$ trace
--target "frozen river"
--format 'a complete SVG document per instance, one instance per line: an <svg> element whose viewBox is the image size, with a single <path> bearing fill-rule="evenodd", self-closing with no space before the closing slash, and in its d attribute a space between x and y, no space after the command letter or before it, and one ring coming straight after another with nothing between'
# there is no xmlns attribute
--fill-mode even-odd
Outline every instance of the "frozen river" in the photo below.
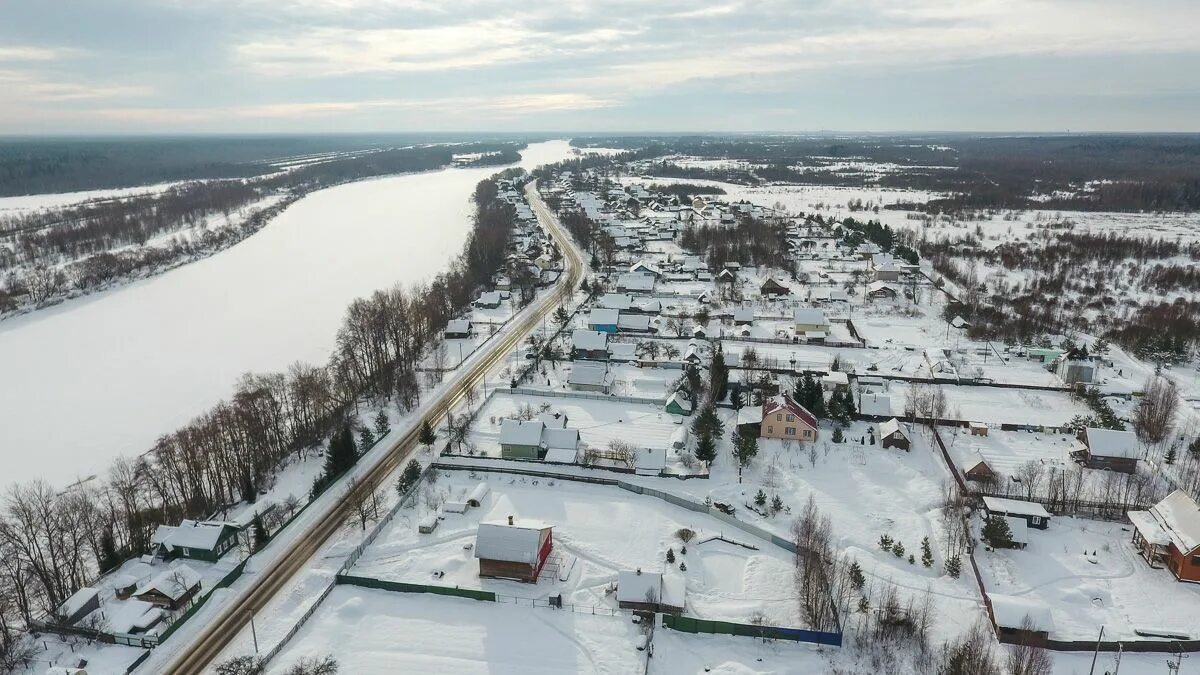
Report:
<svg viewBox="0 0 1200 675"><path fill-rule="evenodd" d="M252 237L224 252L147 280L0 323L0 489L15 481L43 477L58 486L105 470L116 455L134 456L148 450L158 436L174 430L228 395L241 373L281 370L297 360L323 364L333 346L335 333L350 301L380 288L432 278L459 252L470 229L474 185L500 167L446 170L363 181L319 191L300 200ZM528 168L570 157L566 141L531 144L522 154L521 167Z"/></svg>

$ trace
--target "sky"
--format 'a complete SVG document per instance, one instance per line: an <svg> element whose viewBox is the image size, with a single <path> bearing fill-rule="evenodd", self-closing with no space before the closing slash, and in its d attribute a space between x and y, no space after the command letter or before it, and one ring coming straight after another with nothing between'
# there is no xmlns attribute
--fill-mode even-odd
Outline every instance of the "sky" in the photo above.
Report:
<svg viewBox="0 0 1200 675"><path fill-rule="evenodd" d="M620 0L525 2L506 0L5 0L0 3L0 134L93 133L249 133L423 131L718 132L913 131L1200 131L1200 3L1195 0Z"/></svg>

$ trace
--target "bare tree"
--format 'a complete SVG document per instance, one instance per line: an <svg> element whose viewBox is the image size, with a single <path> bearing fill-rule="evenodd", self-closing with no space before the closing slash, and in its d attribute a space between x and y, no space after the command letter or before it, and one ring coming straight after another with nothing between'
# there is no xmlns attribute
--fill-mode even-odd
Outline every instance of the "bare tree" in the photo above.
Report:
<svg viewBox="0 0 1200 675"><path fill-rule="evenodd" d="M1031 643L1028 639L1020 638L1016 644L1010 647L1006 661L1008 675L1053 675L1053 662L1049 654L1045 649ZM1026 616L1022 619L1020 635L1032 635L1036 627L1030 617Z"/></svg>
<svg viewBox="0 0 1200 675"><path fill-rule="evenodd" d="M1178 406L1179 397L1175 383L1162 375L1153 375L1145 382L1143 395L1135 414L1135 428L1142 440L1153 443L1159 443L1167 437L1173 426Z"/></svg>

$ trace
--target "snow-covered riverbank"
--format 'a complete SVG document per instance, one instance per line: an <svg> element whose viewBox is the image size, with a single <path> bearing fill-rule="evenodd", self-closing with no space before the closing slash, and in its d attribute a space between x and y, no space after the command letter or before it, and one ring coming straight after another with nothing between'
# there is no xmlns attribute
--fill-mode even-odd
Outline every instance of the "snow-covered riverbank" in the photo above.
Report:
<svg viewBox="0 0 1200 675"><path fill-rule="evenodd" d="M146 451L160 434L169 432L229 394L236 379L244 372L283 369L296 360L323 362L334 345L334 333L351 299L397 283L408 284L432 277L458 252L470 228L470 197L478 181L500 169L453 169L351 183L315 193L297 202L256 235L218 255L119 289L4 322L0 327L0 461L4 483L44 476L58 486L103 470L118 455L132 456ZM532 145L523 152L522 167L565 159L571 152L565 140Z"/></svg>

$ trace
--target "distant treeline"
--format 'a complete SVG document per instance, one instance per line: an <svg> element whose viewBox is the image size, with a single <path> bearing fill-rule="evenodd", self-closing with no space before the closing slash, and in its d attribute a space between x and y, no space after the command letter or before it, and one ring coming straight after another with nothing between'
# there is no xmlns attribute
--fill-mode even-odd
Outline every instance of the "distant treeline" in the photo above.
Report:
<svg viewBox="0 0 1200 675"><path fill-rule="evenodd" d="M36 305L72 289L85 290L117 277L162 266L235 243L265 225L267 219L252 217L233 231L216 231L203 227L213 218L219 227L229 221L232 214L274 194L282 194L284 205L311 191L351 181L383 175L436 169L449 165L454 154L461 152L488 152L489 162L511 162L519 159L519 146L512 144L478 143L452 146L431 146L385 150L302 166L267 178L189 182L157 193L0 217L0 243L11 243L0 247L0 272L9 271L0 284L0 312L13 309L22 297ZM145 244L150 238L182 232L201 227L192 238L184 237L163 246L106 254L114 249ZM280 209L272 208L266 214L273 216Z"/></svg>
<svg viewBox="0 0 1200 675"><path fill-rule="evenodd" d="M676 183L674 184L653 184L648 188L650 191L678 197L682 199L689 199L696 196L707 195L722 195L727 193L721 186L695 184L689 183Z"/></svg>
<svg viewBox="0 0 1200 675"><path fill-rule="evenodd" d="M51 611L97 574L147 550L151 535L160 524L176 524L183 518L203 519L239 500L253 500L289 455L300 454L336 434L347 435L361 401L393 401L404 412L421 403L416 364L434 348L448 319L467 308L483 284L503 265L508 238L516 222L514 209L498 199L495 178L477 185L475 223L459 259L430 282L407 288L396 286L351 302L327 364L294 364L284 372L245 375L236 383L232 399L218 403L175 432L163 435L140 458L117 458L106 478L59 492L42 480L9 486L0 505L0 658L10 654L16 629ZM353 458L367 449L349 442Z"/></svg>
<svg viewBox="0 0 1200 675"><path fill-rule="evenodd" d="M1038 208L1066 210L1145 211L1191 211L1200 209L1200 134L1149 134L1139 135L995 136L938 135L843 138L799 137L712 137L690 136L597 137L574 139L573 144L638 149L648 157L676 154L745 161L760 168L707 169L684 167L668 162L653 165L655 175L746 183L781 182L921 189L952 193L921 208L935 212L954 212L969 209ZM831 164L850 161L900 165L900 170L875 173Z"/></svg>

